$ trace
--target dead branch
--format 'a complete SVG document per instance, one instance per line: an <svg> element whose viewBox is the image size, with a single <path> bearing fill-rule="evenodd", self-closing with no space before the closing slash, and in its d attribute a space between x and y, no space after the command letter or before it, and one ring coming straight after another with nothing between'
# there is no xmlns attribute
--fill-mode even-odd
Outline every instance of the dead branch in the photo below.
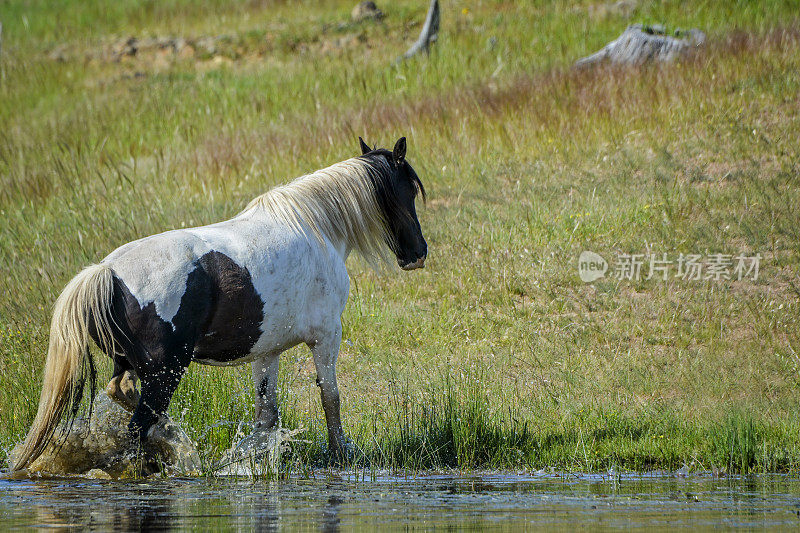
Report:
<svg viewBox="0 0 800 533"><path fill-rule="evenodd" d="M418 39L405 53L399 60L407 59L421 52L428 53L431 45L437 40L440 22L440 9L438 0L431 0L431 2L423 28Z"/></svg>

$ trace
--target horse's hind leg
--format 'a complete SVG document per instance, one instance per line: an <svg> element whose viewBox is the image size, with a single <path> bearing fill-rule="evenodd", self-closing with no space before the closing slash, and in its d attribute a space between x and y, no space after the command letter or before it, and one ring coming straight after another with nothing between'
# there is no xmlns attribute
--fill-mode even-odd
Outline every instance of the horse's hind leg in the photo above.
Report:
<svg viewBox="0 0 800 533"><path fill-rule="evenodd" d="M178 364L178 363L166 365L158 371L151 373L139 374L141 382L141 395L129 425L129 432L141 440L146 440L149 431L160 418L166 415L170 401L188 365Z"/></svg>
<svg viewBox="0 0 800 533"><path fill-rule="evenodd" d="M136 387L136 375L131 371L126 369L122 374L112 377L106 388L108 396L126 410L130 412L134 411L139 401L140 395Z"/></svg>
<svg viewBox="0 0 800 533"><path fill-rule="evenodd" d="M126 410L132 412L136 409L140 396L136 386L137 376L126 360L114 357L114 370L113 375L106 388L106 392L110 398Z"/></svg>

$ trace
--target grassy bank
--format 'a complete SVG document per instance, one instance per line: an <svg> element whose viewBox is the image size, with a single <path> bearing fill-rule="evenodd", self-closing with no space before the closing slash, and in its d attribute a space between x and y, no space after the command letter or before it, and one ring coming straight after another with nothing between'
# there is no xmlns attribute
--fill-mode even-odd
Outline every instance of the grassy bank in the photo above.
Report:
<svg viewBox="0 0 800 533"><path fill-rule="evenodd" d="M430 57L391 65L418 33L427 2L405 0L383 4L385 21L352 24L349 1L189 3L67 2L57 9L32 2L7 2L0 7L3 34L0 79L0 446L7 448L22 438L35 412L52 302L77 270L132 239L173 228L210 223L235 215L254 195L300 174L357 154L357 134L386 147L402 134L409 138L409 156L431 196L419 216L431 250L424 272L378 274L351 259L352 293L346 310L339 370L345 428L374 466L466 468L675 469L689 462L702 469L793 471L800 462L799 368L800 150L800 23L798 2L645 2L629 12L600 8L601 2L443 1L443 32ZM192 366L171 408L210 459L229 446L238 421L252 417L250 368L220 369ZM728 281L579 279L576 260L584 249L611 259L618 253L762 255L759 278ZM639 21L705 29L710 37L702 52L676 65L574 72L568 66ZM324 458L324 426L310 353L298 347L284 354L281 372L284 425L308 428L309 444L297 446L294 461L315 465ZM179 54L145 49L130 57L116 52L130 38L182 37L194 44Z"/></svg>

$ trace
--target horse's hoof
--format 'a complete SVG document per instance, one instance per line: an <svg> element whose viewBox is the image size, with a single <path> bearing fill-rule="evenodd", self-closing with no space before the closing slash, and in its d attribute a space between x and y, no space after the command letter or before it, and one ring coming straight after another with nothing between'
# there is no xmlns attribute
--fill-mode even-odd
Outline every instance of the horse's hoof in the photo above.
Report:
<svg viewBox="0 0 800 533"><path fill-rule="evenodd" d="M135 379L128 371L118 376L113 377L106 387L106 392L110 399L127 411L132 412L135 410L139 402L140 394L135 387Z"/></svg>

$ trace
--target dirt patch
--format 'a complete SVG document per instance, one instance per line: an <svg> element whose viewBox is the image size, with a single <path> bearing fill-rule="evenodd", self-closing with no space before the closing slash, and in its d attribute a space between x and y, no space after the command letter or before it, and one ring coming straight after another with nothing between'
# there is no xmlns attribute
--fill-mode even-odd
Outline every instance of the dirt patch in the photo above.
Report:
<svg viewBox="0 0 800 533"><path fill-rule="evenodd" d="M132 35L108 39L87 49L61 44L51 49L47 54L50 60L60 62L80 62L97 65L118 64L127 65L145 70L162 70L179 63L205 66L259 61L285 54L299 54L312 53L325 55L339 53L369 44L369 29L382 21L384 17L383 12L366 10L352 21L324 24L304 34L287 34L285 28L277 27L273 29L253 30L241 33L197 36L146 36Z"/></svg>

